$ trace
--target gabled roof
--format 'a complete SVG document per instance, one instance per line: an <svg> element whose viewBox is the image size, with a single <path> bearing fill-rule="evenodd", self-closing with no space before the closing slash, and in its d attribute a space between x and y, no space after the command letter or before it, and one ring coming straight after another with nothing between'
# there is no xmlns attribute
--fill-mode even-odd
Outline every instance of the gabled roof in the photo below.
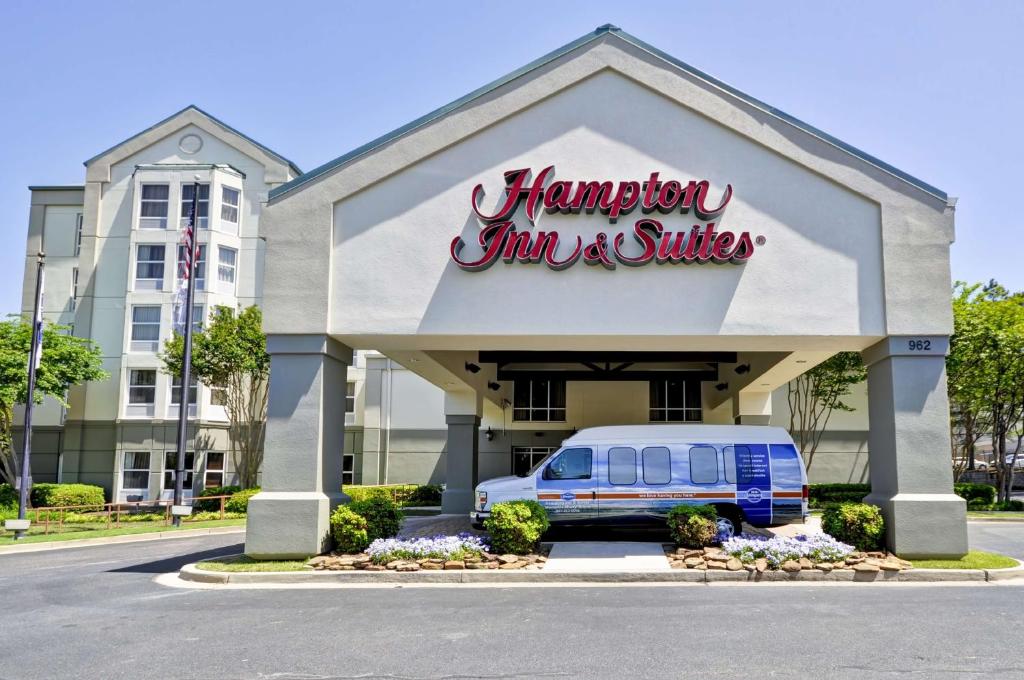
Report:
<svg viewBox="0 0 1024 680"><path fill-rule="evenodd" d="M267 154L287 164L294 173L301 176L302 172L293 162L225 123L197 106L191 104L138 133L127 138L83 162L87 166L121 146L163 125L177 117L189 111L194 111L200 114L227 132L240 137L254 145Z"/></svg>
<svg viewBox="0 0 1024 680"><path fill-rule="evenodd" d="M683 62L610 24L606 24L593 31L486 85L399 128L272 189L268 197L273 200L295 190L336 169L428 124L516 79L544 66L579 48L608 35L618 38L666 62L676 68L715 87L744 102L840 149L880 169L941 200L949 200L945 192L882 161L826 133L815 127L777 109Z"/></svg>

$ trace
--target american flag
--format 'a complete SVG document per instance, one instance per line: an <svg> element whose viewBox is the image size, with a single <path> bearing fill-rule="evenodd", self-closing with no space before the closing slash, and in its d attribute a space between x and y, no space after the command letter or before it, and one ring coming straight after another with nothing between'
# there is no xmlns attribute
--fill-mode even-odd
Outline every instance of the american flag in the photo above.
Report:
<svg viewBox="0 0 1024 680"><path fill-rule="evenodd" d="M187 293L193 267L193 248L196 258L200 258L200 247L194 243L195 235L195 209L193 201L193 206L190 210L188 223L182 234L180 245L183 253L179 263L179 283L175 298L174 313L174 330L183 335L190 315L187 309Z"/></svg>

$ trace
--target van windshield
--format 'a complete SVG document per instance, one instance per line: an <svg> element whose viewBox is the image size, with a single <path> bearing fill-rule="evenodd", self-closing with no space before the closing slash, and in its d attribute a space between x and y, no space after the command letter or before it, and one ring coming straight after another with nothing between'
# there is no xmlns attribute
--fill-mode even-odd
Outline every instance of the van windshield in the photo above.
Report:
<svg viewBox="0 0 1024 680"><path fill-rule="evenodd" d="M559 453L562 449L556 449L545 456L524 474L520 475L523 478L532 476L548 461L554 456Z"/></svg>

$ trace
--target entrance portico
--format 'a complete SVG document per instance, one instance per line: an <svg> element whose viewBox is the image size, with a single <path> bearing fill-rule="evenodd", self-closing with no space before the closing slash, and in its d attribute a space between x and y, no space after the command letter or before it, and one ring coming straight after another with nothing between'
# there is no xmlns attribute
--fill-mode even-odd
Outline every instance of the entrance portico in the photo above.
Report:
<svg viewBox="0 0 1024 680"><path fill-rule="evenodd" d="M903 555L958 555L966 551L965 503L952 493L943 354L951 328L948 259L953 209L943 193L756 101L611 27L604 27L518 72L273 191L263 217L267 242L265 322L273 362L263 491L251 501L246 553L256 556L306 555L325 547L329 509L339 501L346 357L349 348L376 349L446 391L445 512L468 511L481 466L480 422L488 408L515 409L515 381L554 378L569 384L644 385L668 378L697 384L702 418L763 425L771 416L770 393L838 351L862 351L869 368L871 497L888 519L890 547ZM629 418L627 403L601 417Z"/></svg>

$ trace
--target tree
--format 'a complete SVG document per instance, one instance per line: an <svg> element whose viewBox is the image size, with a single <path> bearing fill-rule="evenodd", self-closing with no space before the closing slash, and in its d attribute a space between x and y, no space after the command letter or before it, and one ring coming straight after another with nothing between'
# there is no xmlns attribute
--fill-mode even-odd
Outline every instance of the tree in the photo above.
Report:
<svg viewBox="0 0 1024 680"><path fill-rule="evenodd" d="M962 414L977 414L970 434L977 436L986 432L991 434L999 502L1009 499L1013 481L1013 464L1017 450L1008 456L1007 441L1016 431L1024 414L1024 293L1010 293L993 280L986 285L967 285L959 281L954 289L954 335L951 339L951 359L947 361L947 372L953 375L949 390L956 417L965 422L969 417ZM963 447L973 455L973 445Z"/></svg>
<svg viewBox="0 0 1024 680"><path fill-rule="evenodd" d="M13 486L21 473L21 458L13 449L14 405L27 402L28 380L27 371L33 332L31 324L17 317L0 322L0 477ZM45 396L51 396L67 408L66 396L70 387L87 382L107 379L107 373L103 371L100 349L89 340L69 335L70 327L51 324L45 324L43 332L43 349L36 375L35 403L42 403Z"/></svg>
<svg viewBox="0 0 1024 680"><path fill-rule="evenodd" d="M946 359L947 387L950 406L950 419L952 454L954 478L958 480L963 471L975 469L975 448L978 440L991 431L991 415L986 397L987 386L985 373L982 367L985 354L978 349L985 341L985 325L981 315L975 314L977 285L968 286L962 282L956 282L952 304L954 324L954 332L950 339L950 349Z"/></svg>
<svg viewBox="0 0 1024 680"><path fill-rule="evenodd" d="M852 386L864 381L868 375L860 354L856 352L840 352L806 372L788 384L787 398L790 411L790 433L797 442L809 470L833 410L851 412L856 410L842 400L850 394Z"/></svg>
<svg viewBox="0 0 1024 680"><path fill-rule="evenodd" d="M266 338L262 331L262 315L259 307L251 306L238 312L226 306L215 306L207 327L194 332L191 371L198 381L221 392L228 417L233 461L242 486L248 488L256 486L258 472L262 463L267 405L270 358L266 351ZM161 356L166 374L180 375L183 357L183 336L177 333L166 343Z"/></svg>

